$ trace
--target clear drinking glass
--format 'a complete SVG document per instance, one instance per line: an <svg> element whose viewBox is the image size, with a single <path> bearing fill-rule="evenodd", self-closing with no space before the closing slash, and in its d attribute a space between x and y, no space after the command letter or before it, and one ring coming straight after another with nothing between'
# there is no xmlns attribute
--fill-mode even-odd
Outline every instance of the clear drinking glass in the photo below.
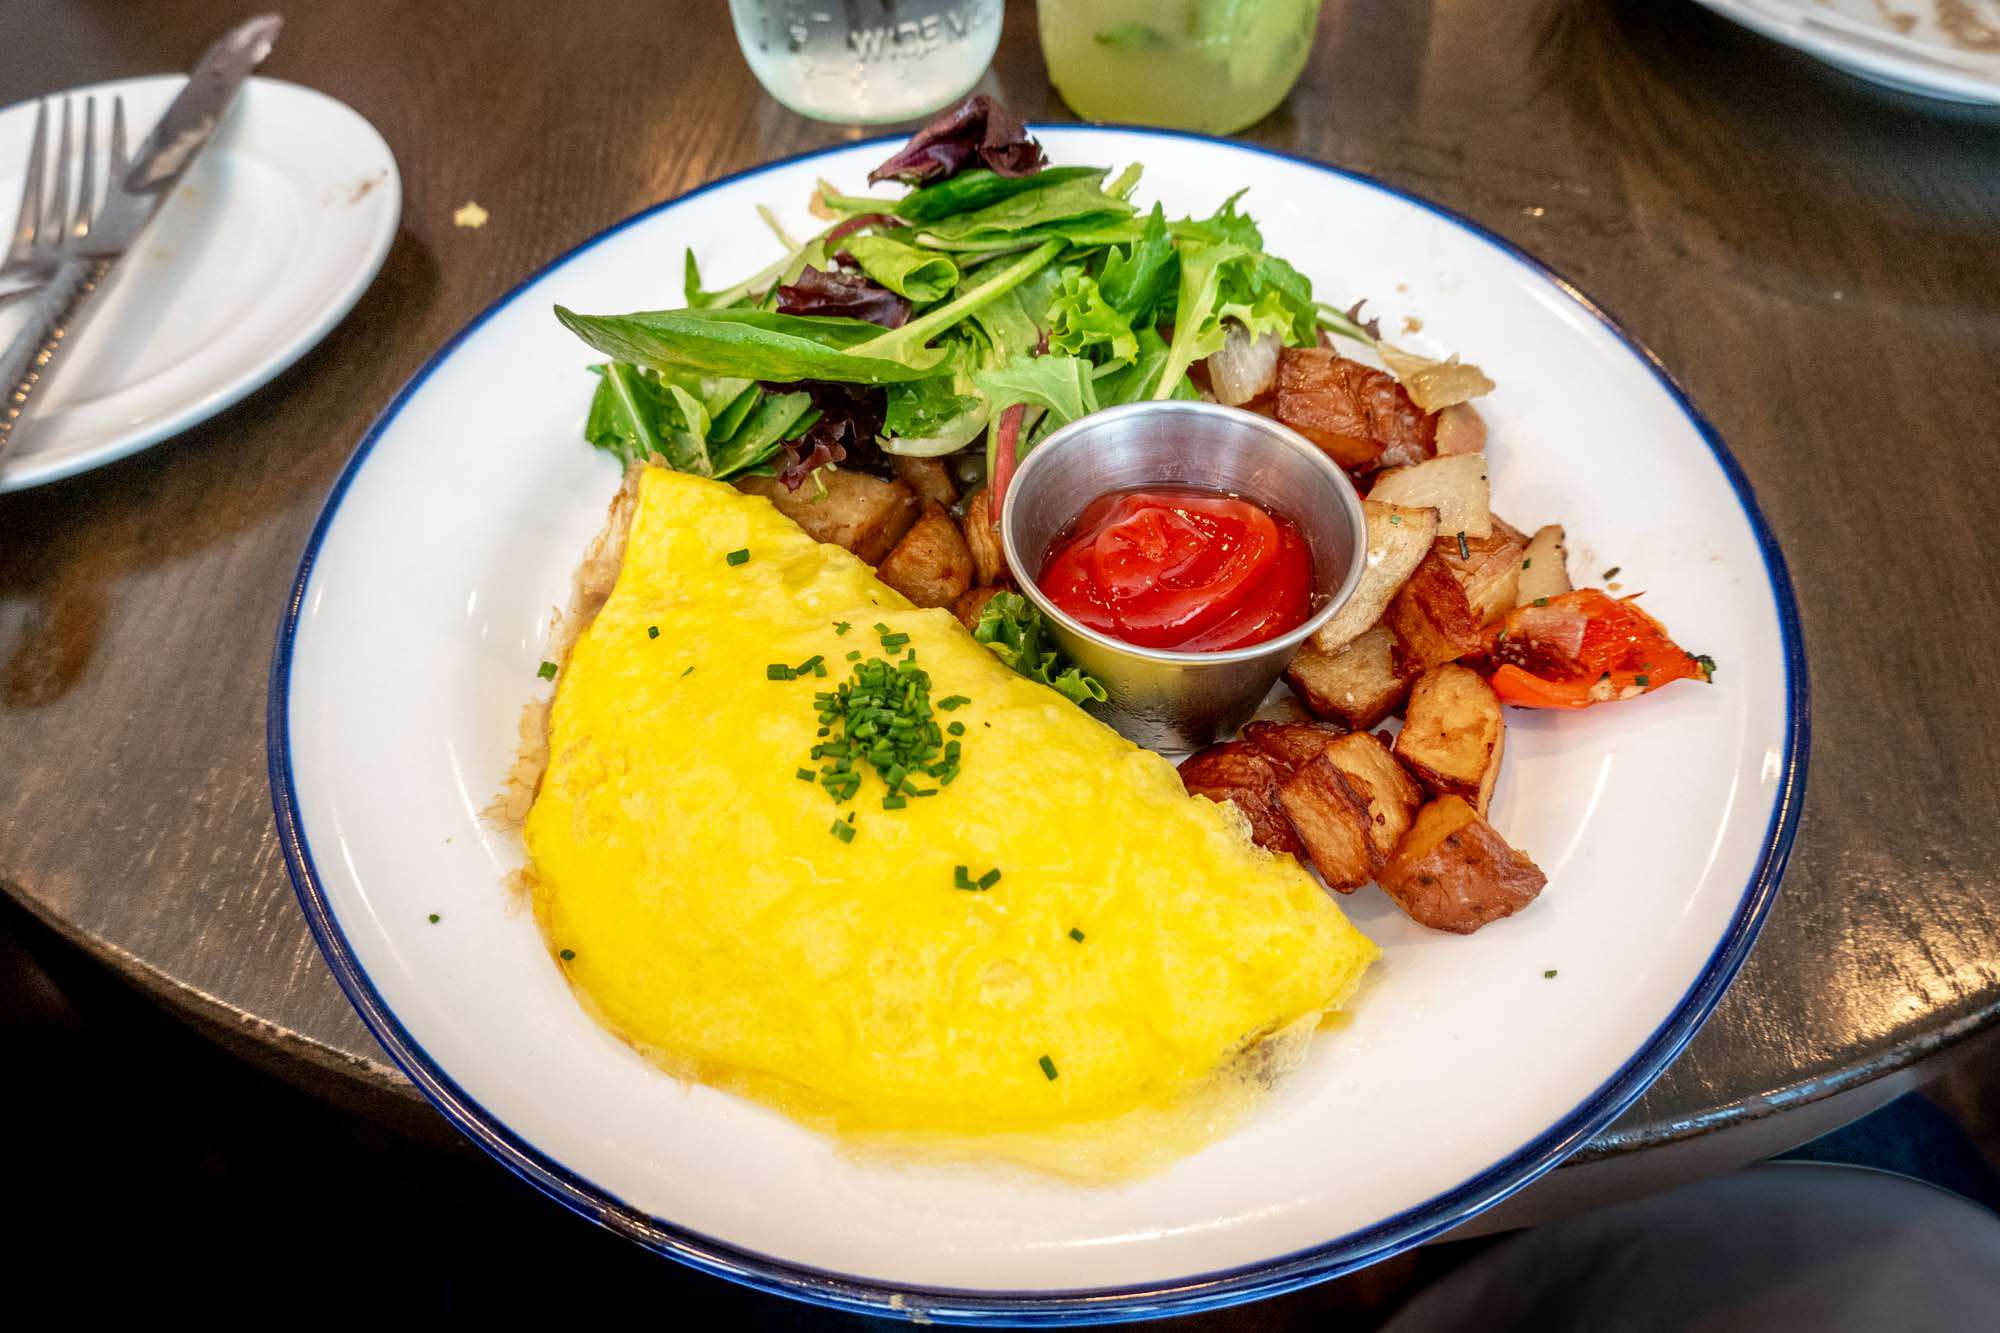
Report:
<svg viewBox="0 0 2000 1333"><path fill-rule="evenodd" d="M1260 120L1281 102L1304 69L1316 31L1321 0L1039 0L1039 32L1051 79L1071 109L1090 120L1131 122L1228 134Z"/></svg>
<svg viewBox="0 0 2000 1333"><path fill-rule="evenodd" d="M967 94L991 62L1000 34L1004 0L729 0L736 33L747 63L766 90L788 108L812 118L849 123L878 123L919 119Z"/></svg>

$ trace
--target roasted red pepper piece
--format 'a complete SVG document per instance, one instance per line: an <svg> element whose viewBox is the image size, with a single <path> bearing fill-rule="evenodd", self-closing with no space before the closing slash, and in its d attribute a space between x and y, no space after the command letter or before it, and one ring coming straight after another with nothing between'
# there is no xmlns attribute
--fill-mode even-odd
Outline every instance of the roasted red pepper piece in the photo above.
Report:
<svg viewBox="0 0 2000 1333"><path fill-rule="evenodd" d="M1582 589L1514 609L1493 632L1487 655L1493 668L1490 683L1501 702L1518 706L1574 709L1644 694L1680 679L1712 679L1713 660L1689 653L1675 644L1662 625L1628 599L1617 599L1597 589Z"/></svg>

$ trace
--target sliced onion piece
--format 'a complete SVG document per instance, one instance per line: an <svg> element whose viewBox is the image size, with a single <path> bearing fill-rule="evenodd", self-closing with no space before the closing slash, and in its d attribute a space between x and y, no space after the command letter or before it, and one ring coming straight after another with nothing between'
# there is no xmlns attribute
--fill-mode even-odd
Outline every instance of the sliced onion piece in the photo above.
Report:
<svg viewBox="0 0 2000 1333"><path fill-rule="evenodd" d="M1213 391L1218 401L1228 405L1240 405L1270 390L1274 384L1281 345L1280 335L1276 330L1254 338L1240 323L1228 322L1224 346L1207 359L1206 366Z"/></svg>

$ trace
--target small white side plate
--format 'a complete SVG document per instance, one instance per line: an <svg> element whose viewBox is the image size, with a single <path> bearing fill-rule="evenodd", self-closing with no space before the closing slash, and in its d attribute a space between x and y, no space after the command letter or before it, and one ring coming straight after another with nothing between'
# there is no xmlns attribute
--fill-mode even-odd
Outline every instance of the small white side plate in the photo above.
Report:
<svg viewBox="0 0 2000 1333"><path fill-rule="evenodd" d="M2000 105L2000 50L1982 51L1955 39L1936 0L1699 0L1709 8L1742 25L1869 81L1922 96L1973 104ZM1971 0L1976 17L2000 26L2000 7L1991 0Z"/></svg>
<svg viewBox="0 0 2000 1333"><path fill-rule="evenodd" d="M124 261L0 471L0 493L54 481L126 456L215 415L289 367L337 324L373 279L390 247L401 213L400 179L389 147L370 124L347 106L311 89L267 78L249 81L226 122ZM115 81L50 95L52 112L62 97L97 96L100 133L106 135L112 95L124 97L131 141L142 139L186 81L178 74ZM37 104L30 100L0 111L0 202L10 223L20 198ZM0 311L0 346L26 321L26 301Z"/></svg>

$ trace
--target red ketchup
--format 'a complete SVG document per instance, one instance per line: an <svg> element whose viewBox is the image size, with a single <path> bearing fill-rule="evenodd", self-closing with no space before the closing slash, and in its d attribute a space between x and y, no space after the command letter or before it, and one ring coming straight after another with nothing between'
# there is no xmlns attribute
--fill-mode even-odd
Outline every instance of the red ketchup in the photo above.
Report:
<svg viewBox="0 0 2000 1333"><path fill-rule="evenodd" d="M1116 491L1092 501L1053 543L1037 583L1054 604L1089 628L1139 647L1198 652L1239 648L1272 639L1305 622L1312 610L1312 563L1306 542L1294 523L1238 496L1192 489L1160 488Z"/></svg>

